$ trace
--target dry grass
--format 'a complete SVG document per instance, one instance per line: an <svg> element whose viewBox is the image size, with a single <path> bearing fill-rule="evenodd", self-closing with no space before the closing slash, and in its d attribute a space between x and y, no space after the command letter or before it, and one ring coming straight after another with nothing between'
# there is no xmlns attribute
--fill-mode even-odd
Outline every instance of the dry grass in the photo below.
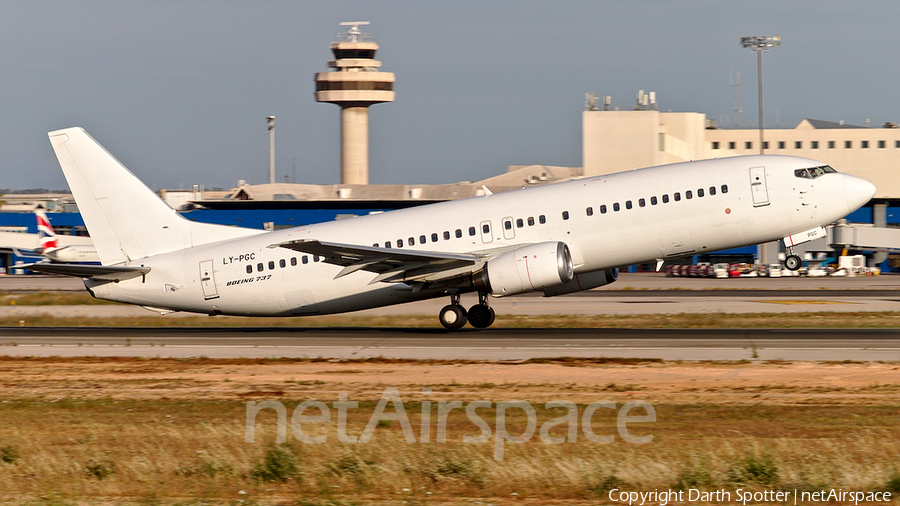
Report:
<svg viewBox="0 0 900 506"><path fill-rule="evenodd" d="M275 360L271 359L6 358L0 364L0 502L44 504L351 504L391 503L467 504L474 500L493 503L590 504L605 499L609 487L643 491L669 488L827 489L880 490L900 484L900 413L897 402L896 364L723 363L687 364L656 362L639 363L560 359L515 365L465 362ZM586 442L579 423L578 443L544 444L537 433L525 444L506 444L502 463L493 459L495 435L485 444L463 443L463 435L479 435L480 429L459 409L448 415L448 443L436 444L437 401L528 400L535 408L540 425L565 413L565 409L544 409L546 400L563 399L578 403L580 416L588 402L609 399L619 407L628 400L647 399L656 407L656 423L630 426L635 435L654 435L651 444L626 444L615 430L615 411L600 409L592 420L596 434L616 436L612 445ZM368 445L337 442L336 408L330 423L303 425L308 434L329 436L321 445L299 443L289 430L287 444L276 444L277 417L271 408L257 415L255 443L244 443L247 401L279 400L287 407L288 420L298 402L317 398L330 406L343 391L360 406L349 411L347 434L361 435L386 385L398 386L414 432L419 439L424 400L430 400L430 442L406 443L399 421L380 423ZM524 432L527 423L521 409L506 414L510 434ZM496 427L494 408L477 411L492 430ZM549 435L564 436L566 425L555 427ZM421 393L425 385L432 387L431 396Z"/></svg>
<svg viewBox="0 0 900 506"><path fill-rule="evenodd" d="M53 305L119 305L120 303L93 298L85 291L78 292L62 291L39 291L17 292L8 292L0 291L0 305L44 306Z"/></svg>
<svg viewBox="0 0 900 506"><path fill-rule="evenodd" d="M619 315L559 315L525 316L498 315L492 328L681 328L691 329L716 328L900 328L900 312L807 312L803 313L788 313L700 314L694 313ZM13 327L23 325L33 327L71 326L154 327L356 327L407 328L440 327L435 315L357 316L342 315L286 318L262 318L187 316L170 318L155 316L102 318L98 317L57 317L41 314L37 315L0 317L0 326Z"/></svg>
<svg viewBox="0 0 900 506"><path fill-rule="evenodd" d="M899 417L894 407L762 407L749 411L736 407L656 405L658 423L634 432L654 435L654 442L646 445L630 445L618 438L609 446L587 442L559 445L543 443L536 437L522 445L507 444L503 462L492 459L493 443L465 444L462 434L478 435L479 429L458 411L449 417L448 443L406 443L399 423L379 425L370 444L345 445L336 440L337 427L331 423L309 433L329 435L325 444L275 443L276 418L271 410L258 415L256 443L244 443L245 403L233 401L119 401L76 399L25 399L0 405L0 414L6 423L0 433L0 443L16 450L17 459L0 465L0 486L7 494L22 497L50 494L87 500L109 498L116 502L129 502L153 496L165 503L177 503L190 498L222 504L240 499L278 504L277 497L351 501L413 500L465 498L585 501L603 499L609 487L645 490L672 487L728 487L798 489L842 487L850 489L883 489L895 474L900 455ZM350 415L347 434L362 433L375 404L365 401ZM594 429L598 434L614 434L612 415L596 418ZM418 434L420 403L406 403L412 424ZM508 420L512 435L525 430L522 415ZM538 408L539 426L557 414ZM496 424L490 411L480 412L491 427Z"/></svg>

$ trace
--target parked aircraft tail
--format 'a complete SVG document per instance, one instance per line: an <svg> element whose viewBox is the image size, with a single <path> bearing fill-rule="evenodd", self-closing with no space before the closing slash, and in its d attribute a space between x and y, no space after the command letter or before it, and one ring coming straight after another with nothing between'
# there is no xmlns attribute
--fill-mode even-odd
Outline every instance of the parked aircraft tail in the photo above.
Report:
<svg viewBox="0 0 900 506"><path fill-rule="evenodd" d="M44 254L59 248L55 233L44 211L39 209L35 211L39 243L38 247L36 251L40 254Z"/></svg>
<svg viewBox="0 0 900 506"><path fill-rule="evenodd" d="M49 138L103 265L123 263L153 255L175 251L193 246L262 233L256 230L191 222L178 214L80 127L73 127L48 133Z"/></svg>

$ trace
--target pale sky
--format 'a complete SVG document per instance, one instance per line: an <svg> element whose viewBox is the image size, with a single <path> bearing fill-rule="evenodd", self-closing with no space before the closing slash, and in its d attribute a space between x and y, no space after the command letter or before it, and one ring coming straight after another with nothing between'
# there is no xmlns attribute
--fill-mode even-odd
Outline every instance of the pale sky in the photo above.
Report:
<svg viewBox="0 0 900 506"><path fill-rule="evenodd" d="M67 187L45 133L52 130L81 125L152 188L203 185L230 188L241 178L253 183L268 182L268 141L265 116L276 115L277 180L291 174L296 159L296 182L339 183L339 106L314 101L314 74L328 69L329 48L343 21L371 21L364 30L377 39L382 70L396 73L396 101L370 108L370 183L440 183L482 179L505 171L508 165L532 164L582 166L581 117L586 92L612 96L613 106L630 108L638 90L656 91L661 110L701 112L721 123L734 121L735 75L740 72L744 126L757 126L756 55L738 45L740 35L782 35L783 45L764 55L766 127L793 127L804 117L862 125L867 117L873 126L900 119L900 105L895 95L900 69L900 2L889 0L849 2L845 0L731 2L722 0L520 1L172 1L24 0L0 2L0 188Z"/></svg>

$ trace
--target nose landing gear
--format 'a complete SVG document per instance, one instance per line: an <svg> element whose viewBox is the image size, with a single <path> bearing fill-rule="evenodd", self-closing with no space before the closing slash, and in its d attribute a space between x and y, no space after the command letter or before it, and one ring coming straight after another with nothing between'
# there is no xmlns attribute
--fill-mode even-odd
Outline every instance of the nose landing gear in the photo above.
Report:
<svg viewBox="0 0 900 506"><path fill-rule="evenodd" d="M792 248L788 248L787 253L789 254L785 259L784 266L789 270L793 271L797 271L802 265L802 259L797 255L793 254Z"/></svg>
<svg viewBox="0 0 900 506"><path fill-rule="evenodd" d="M439 320L442 326L449 330L456 330L462 328L467 322L476 328L486 328L493 324L495 320L495 311L489 306L486 293L478 292L479 302L471 307L468 312L460 305L460 293L450 293L451 303L440 310L439 315Z"/></svg>

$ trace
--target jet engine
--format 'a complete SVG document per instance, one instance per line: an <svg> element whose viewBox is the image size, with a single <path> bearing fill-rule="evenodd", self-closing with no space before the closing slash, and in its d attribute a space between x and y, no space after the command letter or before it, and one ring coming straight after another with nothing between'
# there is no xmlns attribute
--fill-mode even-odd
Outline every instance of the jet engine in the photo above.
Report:
<svg viewBox="0 0 900 506"><path fill-rule="evenodd" d="M576 274L572 280L566 283L549 286L543 289L544 296L548 297L572 293L602 286L609 284L617 280L619 273L619 269L615 268Z"/></svg>
<svg viewBox="0 0 900 506"><path fill-rule="evenodd" d="M513 295L541 290L556 285L565 285L573 280L573 261L568 247L563 243L553 241L524 246L502 254L488 261L485 267L473 274L473 284L478 291L489 293L496 297Z"/></svg>

